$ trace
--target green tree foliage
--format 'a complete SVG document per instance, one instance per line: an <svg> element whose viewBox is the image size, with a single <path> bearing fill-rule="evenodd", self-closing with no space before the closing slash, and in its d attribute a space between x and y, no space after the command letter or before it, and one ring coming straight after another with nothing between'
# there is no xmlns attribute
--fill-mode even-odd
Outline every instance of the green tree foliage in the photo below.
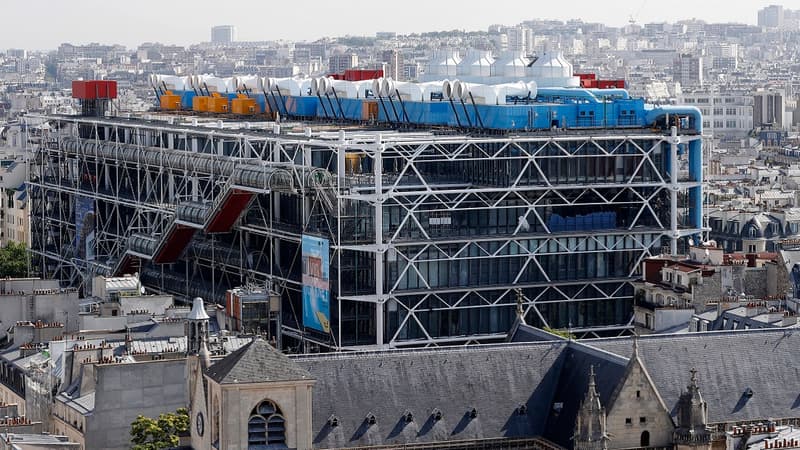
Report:
<svg viewBox="0 0 800 450"><path fill-rule="evenodd" d="M160 414L157 419L146 417L139 415L131 425L131 440L133 450L158 450L179 446L179 434L189 431L189 418L187 408L180 408L174 413Z"/></svg>
<svg viewBox="0 0 800 450"><path fill-rule="evenodd" d="M6 246L0 249L0 278L9 277L26 277L28 274L28 260L29 256L25 245L20 243L11 242Z"/></svg>

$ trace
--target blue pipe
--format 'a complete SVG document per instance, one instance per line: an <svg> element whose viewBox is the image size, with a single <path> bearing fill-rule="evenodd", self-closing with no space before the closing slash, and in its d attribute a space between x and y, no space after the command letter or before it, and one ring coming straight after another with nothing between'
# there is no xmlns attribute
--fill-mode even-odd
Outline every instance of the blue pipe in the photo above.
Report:
<svg viewBox="0 0 800 450"><path fill-rule="evenodd" d="M567 99L574 99L585 100L591 103L601 103L593 93L586 89L580 88L539 88L537 92L537 97L561 97Z"/></svg>
<svg viewBox="0 0 800 450"><path fill-rule="evenodd" d="M593 94L598 98L609 97L617 99L621 99L626 100L630 99L630 94L626 89L618 88L601 89L593 88L589 88L585 89Z"/></svg>
<svg viewBox="0 0 800 450"><path fill-rule="evenodd" d="M679 106L659 106L653 108L646 113L646 121L650 124L654 123L660 118L668 114L671 115L690 116L690 121L688 127L692 129L698 134L702 135L702 116L700 111L697 107ZM689 174L692 181L698 182L702 181L702 140L694 140L689 143ZM702 186L689 189L690 203L690 208L689 215L692 222L692 226L696 228L703 228L702 217L703 205L702 196Z"/></svg>

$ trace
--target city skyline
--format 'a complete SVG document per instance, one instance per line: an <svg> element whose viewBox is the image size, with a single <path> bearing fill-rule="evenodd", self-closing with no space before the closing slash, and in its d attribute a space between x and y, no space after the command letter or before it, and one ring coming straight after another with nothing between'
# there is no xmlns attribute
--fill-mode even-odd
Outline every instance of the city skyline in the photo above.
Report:
<svg viewBox="0 0 800 450"><path fill-rule="evenodd" d="M78 8L74 2L37 2L32 7L30 2L12 0L3 4L6 21L0 32L0 49L21 48L36 50L50 50L65 42L83 44L91 42L116 43L133 48L144 42L184 45L209 41L211 26L230 23L237 27L238 39L244 41L288 40L311 41L326 36L371 36L380 31L393 31L401 34L458 29L469 30L485 30L492 24L514 25L530 19L550 19L559 20L580 19L586 22L599 22L611 26L624 26L631 18L638 23L671 22L693 18L710 22L735 22L755 24L758 10L771 4L780 4L789 9L800 9L800 0L777 2L767 0L740 4L716 0L702 3L677 1L668 9L653 1L633 2L622 7L603 9L595 2L576 0L571 8L550 4L538 4L523 13L516 2L507 0L494 1L491 9L477 11L467 6L416 0L405 1L397 10L376 8L374 14L357 1L349 0L322 3L294 9L287 6L252 2L240 2L233 8L220 8L218 4L203 0L194 1L191 8L185 5L144 0L137 3L137 7L120 12L117 8L111 9L98 0L81 1ZM31 26L31 11L35 11L37 4L47 4L47 13L35 19L38 26ZM77 19L83 20L84 26L78 25ZM279 14L280 20L271 20Z"/></svg>

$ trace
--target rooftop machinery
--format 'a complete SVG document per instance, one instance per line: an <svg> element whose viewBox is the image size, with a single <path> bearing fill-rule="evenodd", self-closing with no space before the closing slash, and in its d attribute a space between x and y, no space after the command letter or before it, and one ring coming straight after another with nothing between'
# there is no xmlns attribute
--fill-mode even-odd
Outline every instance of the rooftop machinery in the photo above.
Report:
<svg viewBox="0 0 800 450"><path fill-rule="evenodd" d="M458 79L418 83L394 81L390 78L356 81L337 80L329 77L307 78L275 78L243 77L219 78L205 75L182 77L153 75L150 82L159 94L162 110L182 109L203 112L254 115L261 112L276 113L285 118L363 123L367 121L397 128L449 127L491 132L528 131L553 129L646 127L654 124L652 118L659 114L642 99L631 98L625 89L618 88L540 87L536 80L509 82L493 85L467 82ZM693 122L700 113L694 108L684 108L682 118ZM683 128L692 129L694 124L684 123ZM553 84L545 78L545 84Z"/></svg>

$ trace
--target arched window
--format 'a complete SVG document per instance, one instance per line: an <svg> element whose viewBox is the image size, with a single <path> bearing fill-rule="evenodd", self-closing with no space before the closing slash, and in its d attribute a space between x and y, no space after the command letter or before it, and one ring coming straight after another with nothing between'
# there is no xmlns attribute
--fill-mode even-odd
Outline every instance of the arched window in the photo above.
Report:
<svg viewBox="0 0 800 450"><path fill-rule="evenodd" d="M257 405L251 413L248 422L248 450L277 449L282 449L287 448L286 444L285 421L280 410L274 402L268 400L264 400Z"/></svg>
<svg viewBox="0 0 800 450"><path fill-rule="evenodd" d="M646 447L650 446L650 435L649 431L646 430L641 433L640 446L642 447Z"/></svg>
<svg viewBox="0 0 800 450"><path fill-rule="evenodd" d="M212 403L212 418L213 416L212 425L212 443L218 443L219 439L220 417L220 412L219 399L217 395L214 395Z"/></svg>

